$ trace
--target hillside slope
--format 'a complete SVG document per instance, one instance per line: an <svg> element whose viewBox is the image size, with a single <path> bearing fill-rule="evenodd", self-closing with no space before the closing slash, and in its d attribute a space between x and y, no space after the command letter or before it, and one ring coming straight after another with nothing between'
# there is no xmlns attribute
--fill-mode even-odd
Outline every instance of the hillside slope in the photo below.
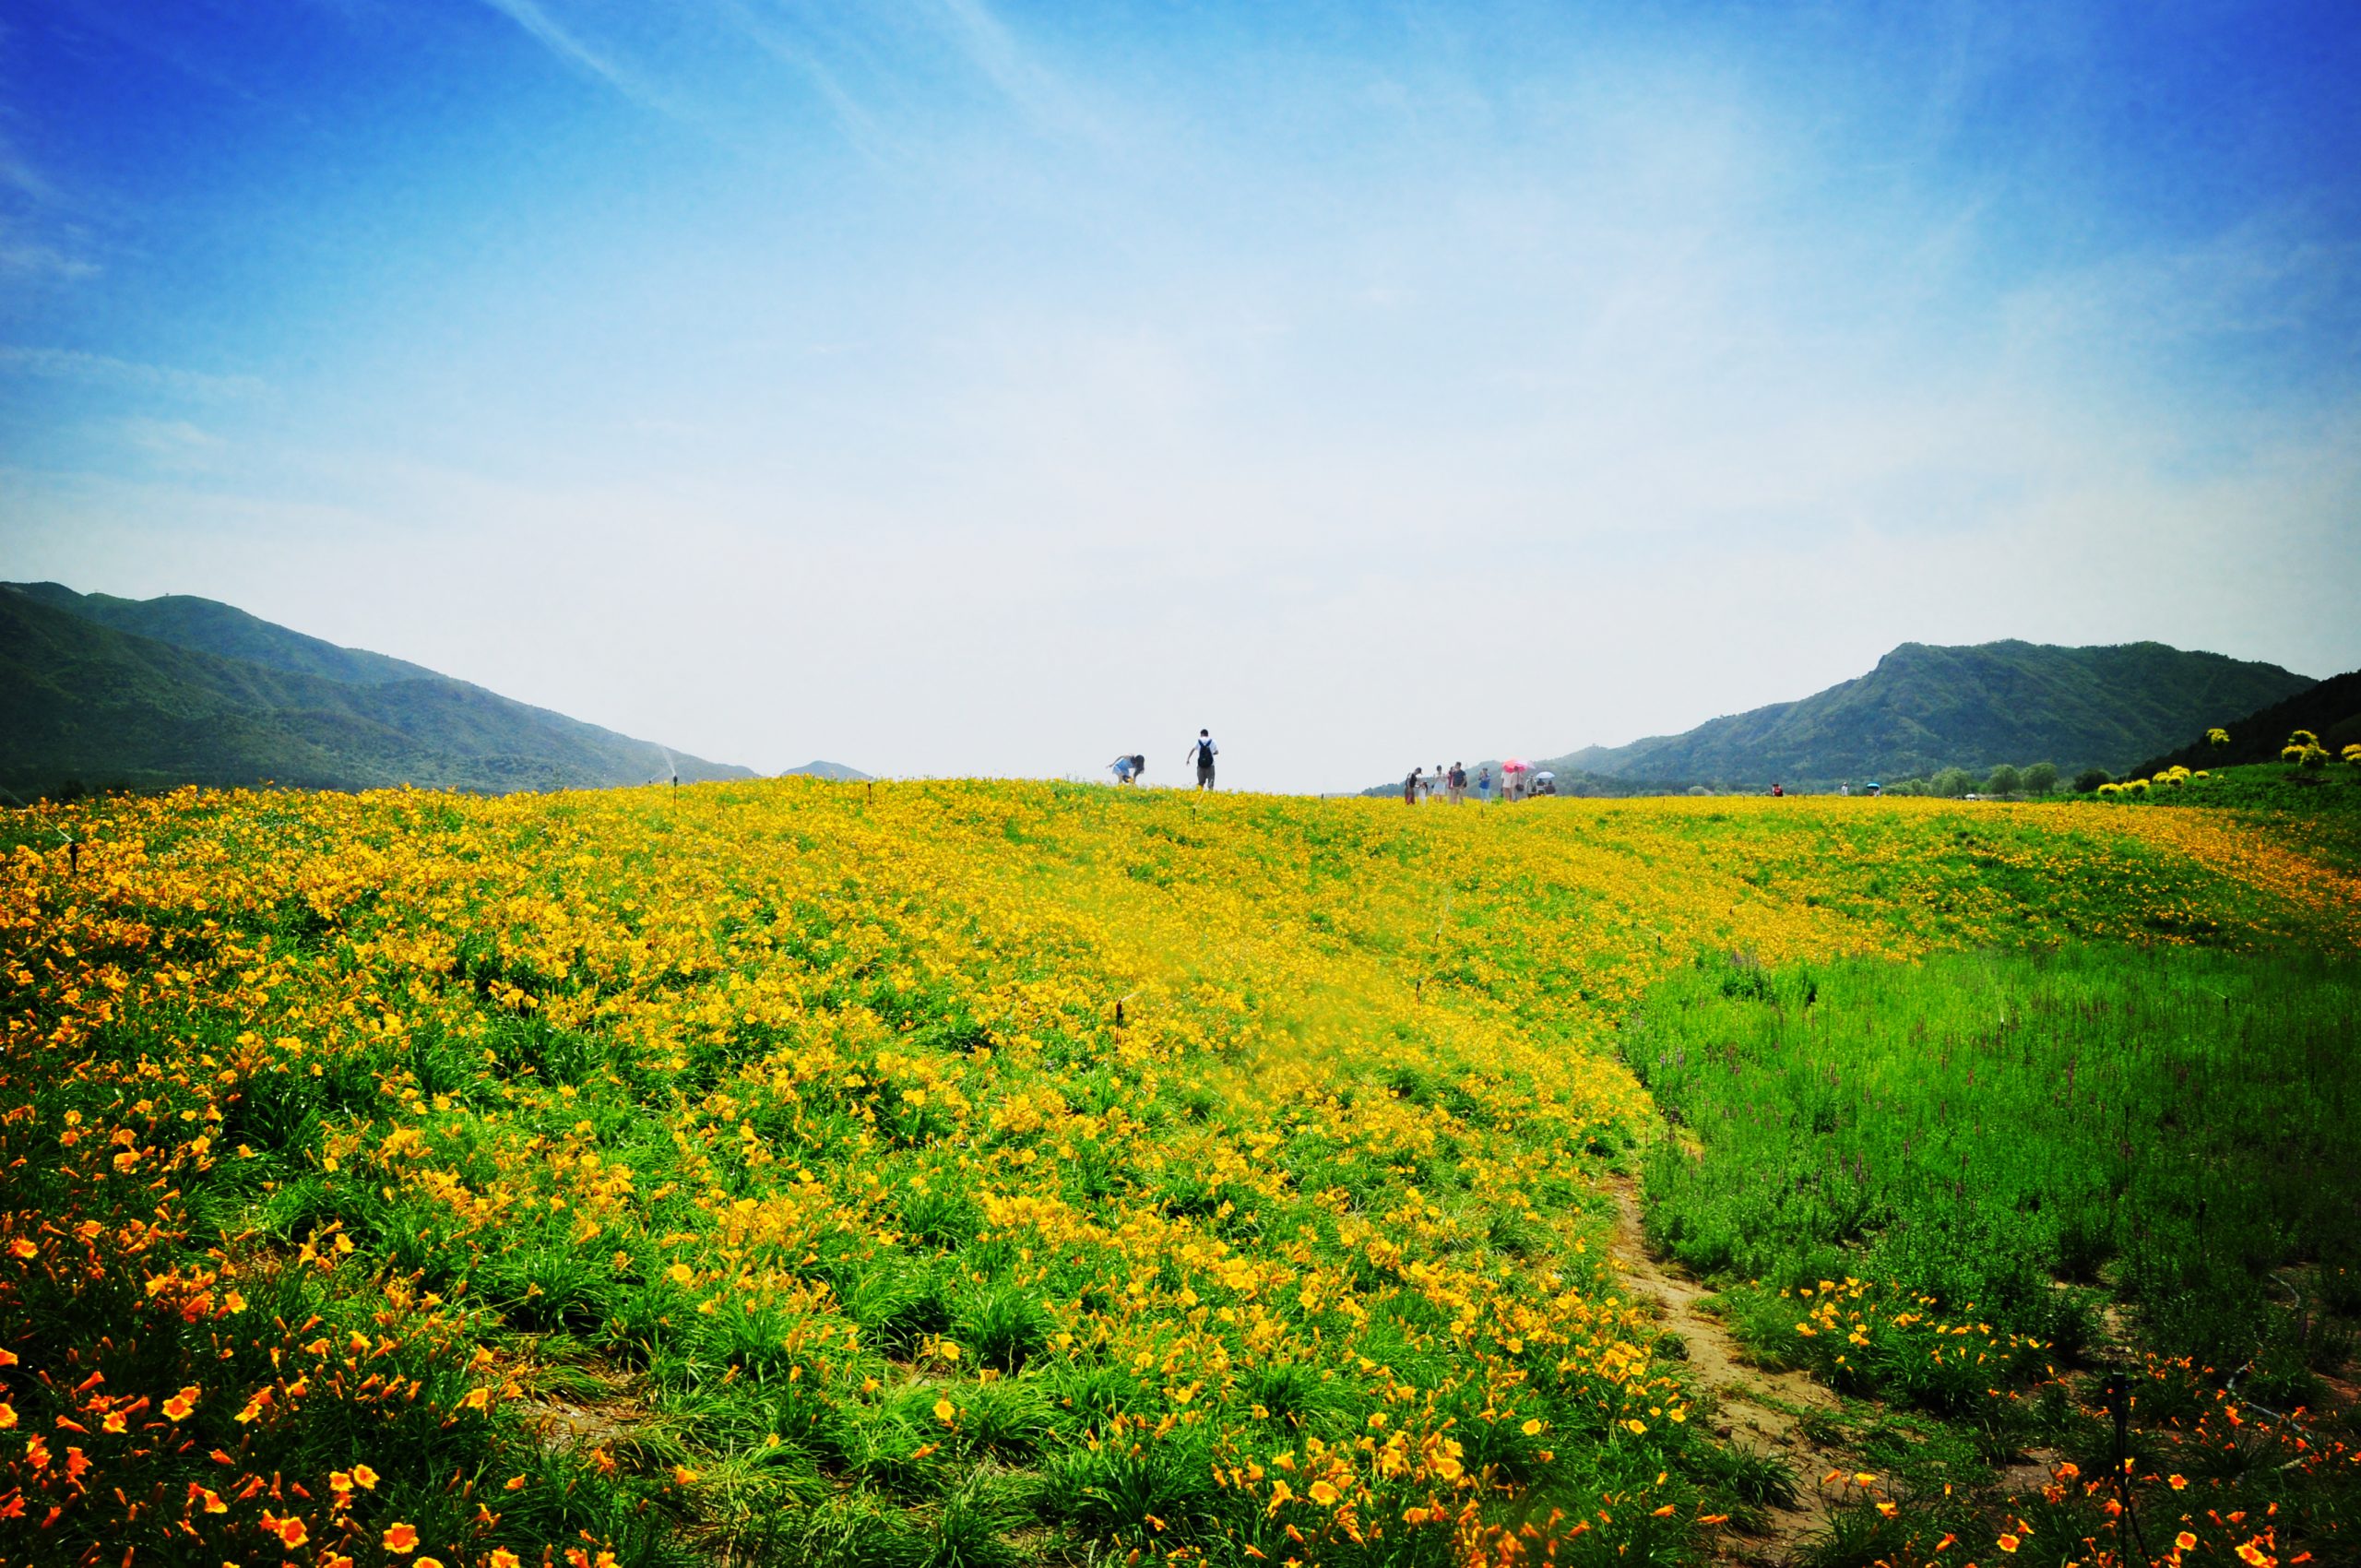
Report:
<svg viewBox="0 0 2361 1568"><path fill-rule="evenodd" d="M2011 640L1969 647L1904 644L1886 655L1871 672L1807 697L1714 719L1682 734L1650 737L1619 748L1589 747L1543 765L1626 782L1760 787L1775 780L1804 786L1919 774L1953 765L1980 769L2003 762L2050 761L2068 770L2097 766L2113 771L2205 727L2290 696L2315 683L2279 667L2151 643L2071 648Z"/></svg>
<svg viewBox="0 0 2361 1568"><path fill-rule="evenodd" d="M1657 1131L1632 1018L1676 973L1738 1001L1806 961L2124 939L2349 956L2361 933L2361 886L2238 816L2097 803L1669 800L1524 812L1407 812L1383 803L1037 783L881 783L872 790L792 779L548 798L302 794L113 800L0 814L0 1075L19 1089L0 1126L1 1336L16 1422L89 1470L0 1522L7 1562L250 1562L262 1533L470 1567L614 1550L617 1568L869 1562L1274 1564L1382 1521L1386 1552L1299 1554L1336 1567L1726 1562L1715 1532L1743 1503L1684 1345L1639 1305L1608 1242L1619 1182ZM1957 1071L2016 1047L1960 1030ZM126 1407L173 1437L103 1427ZM418 1555L380 1549L398 1520Z"/></svg>
<svg viewBox="0 0 2361 1568"><path fill-rule="evenodd" d="M2290 732L2299 729L2310 730L2333 750L2361 740L2361 670L2329 678L2285 699L2236 719L2213 721L2228 731L2229 744L2218 749L2208 746L2200 734L2176 751L2149 758L2129 770L2132 776L2148 776L2174 766L2202 768L2275 761Z"/></svg>
<svg viewBox="0 0 2361 1568"><path fill-rule="evenodd" d="M749 777L746 770L685 756L380 656L339 648L201 599L137 602L77 595L53 585L0 585L0 785L25 795L79 781L94 787L162 788L185 783L350 789L401 785L488 790L638 784L679 771L683 779ZM261 658L232 657L169 640L168 636L245 647ZM109 621L151 627L155 636L119 629Z"/></svg>

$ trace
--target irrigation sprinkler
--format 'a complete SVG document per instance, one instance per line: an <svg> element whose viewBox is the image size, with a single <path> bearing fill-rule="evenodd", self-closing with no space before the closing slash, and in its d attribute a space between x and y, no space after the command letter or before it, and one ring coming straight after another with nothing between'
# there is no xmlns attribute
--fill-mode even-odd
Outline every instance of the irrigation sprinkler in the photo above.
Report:
<svg viewBox="0 0 2361 1568"><path fill-rule="evenodd" d="M69 853L69 877L77 877L79 841L72 835L53 823L48 825L49 830L56 834L66 846ZM21 808L29 811L33 809L32 804L12 790L0 785L0 793L5 793Z"/></svg>

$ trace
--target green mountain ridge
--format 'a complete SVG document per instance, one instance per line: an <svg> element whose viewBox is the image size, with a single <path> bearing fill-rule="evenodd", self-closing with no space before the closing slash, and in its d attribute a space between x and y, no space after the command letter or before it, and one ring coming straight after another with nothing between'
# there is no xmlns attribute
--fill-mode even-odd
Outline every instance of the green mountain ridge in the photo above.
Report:
<svg viewBox="0 0 2361 1568"><path fill-rule="evenodd" d="M387 656L338 647L214 601L180 596L143 601L77 593L55 584L0 584L0 785L23 796L72 785L154 789L186 784L352 789L409 785L490 791L638 784L676 776L686 781L752 777L752 771L681 754L525 704Z"/></svg>
<svg viewBox="0 0 2361 1568"><path fill-rule="evenodd" d="M1797 789L1921 775L1952 765L1980 770L2003 763L2053 762L2068 772L2094 766L2117 771L2191 734L2310 689L2317 682L2276 666L2151 642L2078 647L2006 641L1952 647L1906 642L1887 654L1870 672L1804 698L1713 719L1681 734L1649 737L1618 748L1593 746L1536 764L1621 791L1643 786L1759 789L1777 781Z"/></svg>
<svg viewBox="0 0 2361 1568"><path fill-rule="evenodd" d="M140 601L99 593L82 594L56 583L6 584L45 605L119 631L217 657L242 659L279 671L317 676L349 684L381 685L412 680L446 681L439 672L388 656L338 646L271 623L226 603L194 596L169 595Z"/></svg>

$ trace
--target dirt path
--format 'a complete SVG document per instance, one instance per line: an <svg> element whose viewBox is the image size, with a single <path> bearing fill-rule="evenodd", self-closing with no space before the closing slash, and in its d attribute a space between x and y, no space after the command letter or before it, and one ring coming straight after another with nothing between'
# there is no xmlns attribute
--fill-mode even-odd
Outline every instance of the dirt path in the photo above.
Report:
<svg viewBox="0 0 2361 1568"><path fill-rule="evenodd" d="M1841 1500L1820 1482L1831 1470L1853 1470L1848 1455L1813 1441L1805 1429L1805 1416L1814 1410L1836 1411L1841 1406L1834 1396L1802 1372L1778 1372L1750 1365L1722 1321L1696 1308L1711 1293L1698 1283L1660 1265L1645 1248L1637 1184L1629 1178L1617 1177L1608 1184L1618 1211L1611 1257L1639 1296L1652 1297L1663 1305L1665 1325L1682 1337L1698 1389L1713 1396L1715 1434L1751 1452L1782 1459L1794 1470L1797 1483L1795 1506L1765 1510L1767 1528L1757 1534L1726 1536L1720 1556L1727 1562L1770 1563L1781 1562L1797 1541L1824 1527L1833 1504Z"/></svg>
<svg viewBox="0 0 2361 1568"><path fill-rule="evenodd" d="M630 1375L600 1362L529 1363L519 1369L518 1380L525 1387L516 1401L541 1447L551 1454L577 1449L592 1454L608 1453L652 1427L656 1419Z"/></svg>

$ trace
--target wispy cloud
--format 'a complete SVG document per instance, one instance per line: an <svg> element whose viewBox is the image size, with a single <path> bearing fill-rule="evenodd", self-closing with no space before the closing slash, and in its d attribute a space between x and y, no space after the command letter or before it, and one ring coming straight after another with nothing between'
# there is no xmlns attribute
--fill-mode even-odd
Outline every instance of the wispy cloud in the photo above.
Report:
<svg viewBox="0 0 2361 1568"><path fill-rule="evenodd" d="M137 362L86 351L33 346L0 345L0 375L26 375L58 379L118 389L210 400L254 397L268 390L266 382L243 374L223 375Z"/></svg>
<svg viewBox="0 0 2361 1568"><path fill-rule="evenodd" d="M48 180L4 133L0 133L0 187L38 202L51 202L56 199L56 191Z"/></svg>
<svg viewBox="0 0 2361 1568"><path fill-rule="evenodd" d="M605 85L637 105L675 117L682 117L677 105L639 73L625 66L606 53L595 49L558 21L535 0L482 0L483 4L506 18L564 63Z"/></svg>
<svg viewBox="0 0 2361 1568"><path fill-rule="evenodd" d="M1037 135L1104 144L1111 139L1109 123L982 0L922 0L906 11L801 6L790 0L710 0L696 27L676 28L664 36L634 35L638 51L593 38L574 15L540 0L482 0L575 69L642 105L699 125L726 142L751 149L772 140L780 103L776 77L754 81L743 70L749 60L783 68L830 114L853 148L881 163L907 160L942 138L942 117L964 110L976 86Z"/></svg>
<svg viewBox="0 0 2361 1568"><path fill-rule="evenodd" d="M118 432L128 445L168 466L183 468L200 467L209 464L227 445L222 438L188 421L135 417L119 422Z"/></svg>
<svg viewBox="0 0 2361 1568"><path fill-rule="evenodd" d="M2361 244L2291 208L2260 211L2226 228L2185 241L2132 245L2082 264L2036 275L2003 298L1999 317L2012 362L2042 368L2046 379L2062 378L2094 363L2135 371L2180 398L2243 374L2260 377L2261 386L2284 386L2288 344L2300 342L2329 352L2308 385L2312 395L2331 399L2361 391L2361 379L2350 374L2361 332L2355 282L2361 278Z"/></svg>
<svg viewBox="0 0 2361 1568"><path fill-rule="evenodd" d="M857 148L872 158L884 158L891 150L878 117L846 85L840 74L823 60L821 51L760 15L741 0L723 0L722 12L728 22L764 53L803 77L833 114L842 131Z"/></svg>
<svg viewBox="0 0 2361 1568"><path fill-rule="evenodd" d="M36 242L24 242L0 237L0 278L24 280L53 279L70 282L95 277L101 269L96 262L67 254L53 246Z"/></svg>
<svg viewBox="0 0 2361 1568"><path fill-rule="evenodd" d="M1031 121L1045 129L1102 140L1105 129L1085 111L1066 85L1029 53L982 0L939 0L940 9L949 24L949 33L970 63Z"/></svg>
<svg viewBox="0 0 2361 1568"><path fill-rule="evenodd" d="M82 253L80 231L63 213L67 205L56 185L0 126L0 279L26 283L76 283L97 275L101 267Z"/></svg>

